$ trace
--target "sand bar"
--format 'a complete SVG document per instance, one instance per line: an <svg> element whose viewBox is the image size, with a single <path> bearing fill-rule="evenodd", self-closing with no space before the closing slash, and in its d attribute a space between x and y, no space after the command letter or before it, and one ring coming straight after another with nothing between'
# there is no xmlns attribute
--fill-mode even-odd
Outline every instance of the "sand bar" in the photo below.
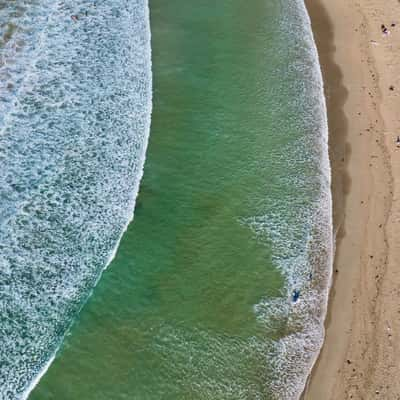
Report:
<svg viewBox="0 0 400 400"><path fill-rule="evenodd" d="M395 142L400 130L400 3L396 0L385 1L371 0L307 0L307 7L310 14L322 66L327 100L330 135L330 156L332 165L334 216L336 239L336 249L333 284L327 318L325 343L304 394L306 400L337 399L400 399L400 267L398 261L400 254L400 151Z"/></svg>

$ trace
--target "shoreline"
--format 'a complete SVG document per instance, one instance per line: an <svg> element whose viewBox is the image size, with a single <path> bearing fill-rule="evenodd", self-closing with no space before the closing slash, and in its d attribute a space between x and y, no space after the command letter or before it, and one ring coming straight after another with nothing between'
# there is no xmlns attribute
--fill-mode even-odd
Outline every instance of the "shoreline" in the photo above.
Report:
<svg viewBox="0 0 400 400"><path fill-rule="evenodd" d="M327 111L328 133L328 147L331 176L332 218L333 261L331 265L332 270L327 296L328 296L323 324L325 330L324 335L331 318L331 297L336 278L335 270L336 248L341 239L340 228L343 222L346 197L345 189L349 183L349 179L347 171L346 147L347 129L347 120L342 108L349 94L342 81L343 76L341 70L334 60L333 27L327 13L320 1L304 0L305 6L309 16L314 39L318 54L319 66L323 80L325 100ZM319 364L322 350L325 343L325 339L319 353L316 356L307 378L305 388L299 399L304 400L311 380Z"/></svg>
<svg viewBox="0 0 400 400"><path fill-rule="evenodd" d="M391 175L400 165L395 140L395 132L400 126L395 114L400 103L392 85L396 85L395 75L399 76L399 56L393 52L394 36L400 37L400 27L395 26L400 20L400 8L397 2L384 8L377 0L362 0L358 2L345 0L306 0L323 75L328 115L329 137L329 153L331 164L334 233L336 237L336 248L329 301L325 324L325 341L301 398L309 400L354 398L363 399L379 396L390 399L399 394L400 384L395 382L400 370L395 361L398 354L399 328L398 314L400 309L393 294L400 294L400 275L396 270L396 259L400 254L399 229L396 225L400 214L395 202L400 196L396 177ZM388 25L395 24L390 35L381 35L381 23Z"/></svg>

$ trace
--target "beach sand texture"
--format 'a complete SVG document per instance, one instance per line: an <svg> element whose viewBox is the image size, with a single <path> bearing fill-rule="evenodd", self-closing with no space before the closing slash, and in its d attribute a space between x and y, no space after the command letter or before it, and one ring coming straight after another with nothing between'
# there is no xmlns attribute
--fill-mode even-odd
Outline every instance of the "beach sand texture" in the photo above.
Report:
<svg viewBox="0 0 400 400"><path fill-rule="evenodd" d="M320 56L326 91L330 132L330 153L333 177L334 222L336 233L336 252L330 303L326 323L326 340L304 394L305 400L358 399L400 399L400 264L400 149L395 144L400 131L400 2L396 0L383 1L373 0L308 0L307 3ZM382 23L389 30L389 34L382 33Z"/></svg>

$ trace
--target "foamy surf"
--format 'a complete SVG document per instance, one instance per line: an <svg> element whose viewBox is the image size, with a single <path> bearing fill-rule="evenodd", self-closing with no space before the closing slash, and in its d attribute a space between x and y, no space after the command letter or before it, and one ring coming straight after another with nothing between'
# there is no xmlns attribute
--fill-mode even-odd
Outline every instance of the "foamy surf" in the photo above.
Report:
<svg viewBox="0 0 400 400"><path fill-rule="evenodd" d="M120 1L88 4L83 1L48 2L43 1L27 6L17 3L0 13L1 20L13 25L1 50L2 62L0 69L5 87L1 104L0 137L0 157L2 165L0 194L3 200L0 209L1 274L0 287L2 312L0 353L2 384L0 390L0 398L8 400L26 398L50 365L68 327L100 276L101 272L112 259L124 231L132 218L142 172L149 133L151 106L151 60L148 1Z"/></svg>
<svg viewBox="0 0 400 400"><path fill-rule="evenodd" d="M30 383L29 385L22 394L21 396L21 400L25 400L28 399L29 395L31 392L39 382L42 377L43 377L54 360L55 358L55 353L46 363L42 368L40 372L36 376Z"/></svg>
<svg viewBox="0 0 400 400"><path fill-rule="evenodd" d="M317 359L324 340L324 324L331 281L334 247L332 217L331 174L328 147L328 129L326 105L320 64L311 26L311 22L303 0L288 3L284 6L290 28L289 34L294 36L303 34L303 39L307 44L307 57L302 68L306 81L310 82L314 93L309 103L305 105L306 111L304 118L316 121L307 125L316 129L303 139L304 143L291 143L291 147L298 148L300 152L308 151L295 157L307 163L307 158L313 161L309 164L319 165L319 171L311 180L318 179L318 193L314 201L306 207L297 207L293 198L293 215L288 224L283 222L279 214L280 204L275 204L273 213L247 221L257 234L271 238L275 263L286 278L286 282L282 298L265 300L255 306L255 311L260 321L268 330L275 320L285 321L286 334L278 341L272 344L272 349L267 357L272 370L270 386L270 397L279 400L288 400L299 399L304 390L309 375ZM308 185L315 186L315 182L301 182L296 180L296 170L289 174L289 182L300 190ZM300 294L299 300L293 301L293 290L298 290ZM293 160L289 159L287 169L290 171ZM291 152L284 149L281 156ZM300 243L295 236L304 238ZM310 71L304 70L307 64Z"/></svg>

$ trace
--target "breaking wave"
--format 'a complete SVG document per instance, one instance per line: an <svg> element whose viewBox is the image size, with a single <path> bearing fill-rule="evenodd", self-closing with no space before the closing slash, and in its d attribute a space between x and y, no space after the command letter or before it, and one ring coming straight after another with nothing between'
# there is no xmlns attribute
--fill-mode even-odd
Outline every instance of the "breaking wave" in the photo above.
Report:
<svg viewBox="0 0 400 400"><path fill-rule="evenodd" d="M1 97L0 102L0 280L0 375L2 379L0 398L10 400L27 396L33 381L49 363L69 325L113 255L122 233L132 217L142 171L149 134L151 106L151 61L149 14L147 0L120 0L93 2L67 0L62 2L38 0L28 5L17 1L0 9L0 19L4 28L0 48Z"/></svg>

